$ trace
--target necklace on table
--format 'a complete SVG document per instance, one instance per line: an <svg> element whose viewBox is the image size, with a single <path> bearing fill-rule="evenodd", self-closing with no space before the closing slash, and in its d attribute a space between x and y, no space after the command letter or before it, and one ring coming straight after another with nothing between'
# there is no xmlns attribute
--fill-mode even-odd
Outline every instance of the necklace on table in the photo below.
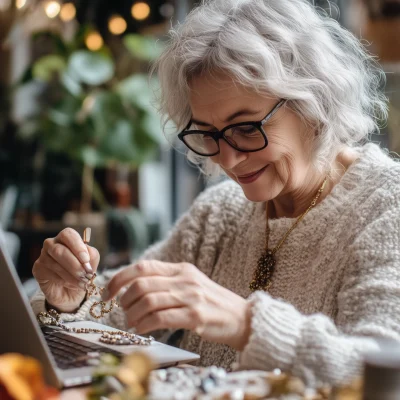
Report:
<svg viewBox="0 0 400 400"><path fill-rule="evenodd" d="M148 338L142 337L136 334L122 331L119 330L115 331L92 328L77 328L66 325L63 321L58 313L53 309L51 309L47 312L40 312L37 316L37 320L42 325L56 326L67 332L89 334L93 333L97 334L101 334L99 341L106 344L119 345L142 345L146 346L151 344L154 340L154 338L150 336Z"/></svg>
<svg viewBox="0 0 400 400"><path fill-rule="evenodd" d="M254 272L252 281L250 283L249 287L251 291L262 290L267 291L271 285L271 281L276 262L275 257L276 252L279 250L295 227L299 224L309 211L315 206L325 187L327 182L327 176L323 182L315 197L308 208L300 215L291 227L285 234L274 249L269 249L269 240L270 232L268 220L268 202L266 202L266 236L265 251L258 261L257 266Z"/></svg>

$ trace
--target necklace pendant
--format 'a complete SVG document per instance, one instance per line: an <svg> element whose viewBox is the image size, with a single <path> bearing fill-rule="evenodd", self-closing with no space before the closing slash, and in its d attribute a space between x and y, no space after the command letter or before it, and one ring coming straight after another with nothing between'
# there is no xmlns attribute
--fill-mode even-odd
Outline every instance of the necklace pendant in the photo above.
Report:
<svg viewBox="0 0 400 400"><path fill-rule="evenodd" d="M260 290L268 290L271 284L271 280L274 269L276 262L273 252L268 248L267 251L262 255L258 261L256 270L255 271L253 279L248 287L253 291Z"/></svg>

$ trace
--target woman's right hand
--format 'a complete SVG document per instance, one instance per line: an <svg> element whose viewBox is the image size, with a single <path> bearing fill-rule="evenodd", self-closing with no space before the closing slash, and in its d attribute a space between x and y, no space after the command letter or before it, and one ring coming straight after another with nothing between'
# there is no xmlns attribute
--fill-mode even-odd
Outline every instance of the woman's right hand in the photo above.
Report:
<svg viewBox="0 0 400 400"><path fill-rule="evenodd" d="M61 312L73 312L80 306L86 295L86 285L89 281L97 269L100 259L99 252L93 247L86 245L77 231L71 228L65 228L54 238L45 239L40 257L36 261L33 267L33 275L37 281L46 298L47 302Z"/></svg>

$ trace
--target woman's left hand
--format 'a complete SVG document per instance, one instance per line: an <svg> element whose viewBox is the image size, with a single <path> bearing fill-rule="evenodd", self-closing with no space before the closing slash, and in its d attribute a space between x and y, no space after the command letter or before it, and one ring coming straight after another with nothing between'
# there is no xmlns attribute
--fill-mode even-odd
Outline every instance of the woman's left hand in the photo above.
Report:
<svg viewBox="0 0 400 400"><path fill-rule="evenodd" d="M127 267L113 277L103 294L103 300L108 300L116 296L123 287L130 286L120 299L120 304L126 313L128 327L135 327L137 332L143 334L160 329L187 329L195 332L207 340L227 344L238 350L242 350L247 343L249 337L251 313L247 301L238 295L214 282L192 264L186 263L168 263L151 260L146 260Z"/></svg>

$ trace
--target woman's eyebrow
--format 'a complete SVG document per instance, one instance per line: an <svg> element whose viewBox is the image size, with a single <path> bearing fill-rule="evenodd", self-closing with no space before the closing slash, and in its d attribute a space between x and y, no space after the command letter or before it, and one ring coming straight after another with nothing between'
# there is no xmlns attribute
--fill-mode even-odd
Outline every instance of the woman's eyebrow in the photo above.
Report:
<svg viewBox="0 0 400 400"><path fill-rule="evenodd" d="M249 116L251 116L256 115L260 113L260 110L259 110L242 109L235 112L229 116L224 120L225 124L230 122L236 118L244 115ZM212 124L198 120L194 118L192 118L191 122L197 125L204 126L213 126Z"/></svg>

